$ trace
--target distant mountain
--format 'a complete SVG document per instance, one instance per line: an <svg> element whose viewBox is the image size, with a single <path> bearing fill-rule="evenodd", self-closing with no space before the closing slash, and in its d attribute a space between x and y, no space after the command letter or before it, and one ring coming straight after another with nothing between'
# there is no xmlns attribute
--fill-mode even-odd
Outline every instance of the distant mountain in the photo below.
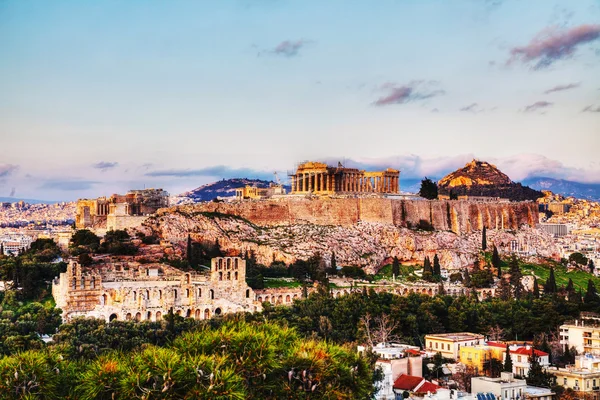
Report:
<svg viewBox="0 0 600 400"><path fill-rule="evenodd" d="M400 189L402 192L417 193L419 192L421 185L421 183L422 179L409 178L403 179L401 176L400 181Z"/></svg>
<svg viewBox="0 0 600 400"><path fill-rule="evenodd" d="M228 197L235 196L235 189L247 186L245 185L255 186L261 188L266 188L273 182L264 180L240 178L235 178L233 179L225 179L201 186L188 192L183 193L178 196L179 200L184 199L188 199L194 202L210 201L218 197ZM289 193L290 188L283 185Z"/></svg>
<svg viewBox="0 0 600 400"><path fill-rule="evenodd" d="M33 199L18 198L12 197L0 197L0 202L6 202L13 203L17 202L22 201L29 204L54 204L58 202L56 201L39 200Z"/></svg>
<svg viewBox="0 0 600 400"><path fill-rule="evenodd" d="M449 195L452 193L456 195L481 196L507 198L514 201L533 200L544 196L541 192L514 182L505 174L500 171L495 165L483 161L473 160L461 168L447 175L438 182L438 190L439 194Z"/></svg>
<svg viewBox="0 0 600 400"><path fill-rule="evenodd" d="M600 200L600 184L584 183L559 179L544 177L529 177L521 182L537 190L549 190L556 194L560 194L564 196L572 196L577 198L595 200Z"/></svg>

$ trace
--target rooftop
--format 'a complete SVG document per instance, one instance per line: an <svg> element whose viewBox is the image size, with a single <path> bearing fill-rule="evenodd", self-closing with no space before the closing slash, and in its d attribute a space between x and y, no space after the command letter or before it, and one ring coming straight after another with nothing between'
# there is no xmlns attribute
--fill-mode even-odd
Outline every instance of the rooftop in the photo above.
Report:
<svg viewBox="0 0 600 400"><path fill-rule="evenodd" d="M438 339L456 341L475 340L484 339L484 335L466 332L459 332L457 333L431 334L425 336L426 338L433 339Z"/></svg>

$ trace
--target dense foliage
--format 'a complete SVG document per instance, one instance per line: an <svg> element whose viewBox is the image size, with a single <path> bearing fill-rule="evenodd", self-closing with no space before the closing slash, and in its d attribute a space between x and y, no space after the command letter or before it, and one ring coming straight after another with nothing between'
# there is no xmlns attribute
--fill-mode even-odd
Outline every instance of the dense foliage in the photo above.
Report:
<svg viewBox="0 0 600 400"><path fill-rule="evenodd" d="M184 333L165 346L147 345L133 351L111 351L94 358L74 359L63 346L58 345L46 350L33 350L0 359L0 392L9 398L63 399L278 399L341 399L368 398L372 391L373 371L370 362L356 353L355 349L336 345L313 339L302 339L294 330L271 323L252 323L234 320L215 327L205 324L192 331Z"/></svg>

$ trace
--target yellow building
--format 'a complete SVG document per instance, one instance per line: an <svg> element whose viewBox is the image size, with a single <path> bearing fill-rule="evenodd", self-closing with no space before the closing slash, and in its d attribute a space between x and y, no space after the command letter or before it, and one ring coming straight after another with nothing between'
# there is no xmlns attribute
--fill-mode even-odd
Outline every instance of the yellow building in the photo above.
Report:
<svg viewBox="0 0 600 400"><path fill-rule="evenodd" d="M458 333L434 334L425 336L425 341L426 351L433 352L439 352L444 357L459 360L461 347L479 345L484 343L484 336L479 334L462 332Z"/></svg>

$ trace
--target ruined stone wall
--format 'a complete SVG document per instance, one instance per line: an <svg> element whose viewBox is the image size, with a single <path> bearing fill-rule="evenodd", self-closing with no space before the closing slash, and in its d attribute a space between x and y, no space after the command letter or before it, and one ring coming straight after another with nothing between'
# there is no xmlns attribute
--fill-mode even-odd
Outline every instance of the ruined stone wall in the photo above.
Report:
<svg viewBox="0 0 600 400"><path fill-rule="evenodd" d="M458 234L481 230L485 226L489 229L499 229L516 230L523 225L534 227L538 219L538 209L535 203L528 202L497 203L465 201L451 201L401 200L385 198L330 198L300 199L289 199L228 203L204 203L176 207L184 213L192 214L198 212L227 214L239 216L259 226L272 226L304 224L349 226L361 221L382 223L405 227L430 227L436 230L452 231ZM158 212L170 212L165 209Z"/></svg>
<svg viewBox="0 0 600 400"><path fill-rule="evenodd" d="M148 217L144 216L116 215L110 214L106 217L106 230L121 230L129 228L140 226Z"/></svg>

